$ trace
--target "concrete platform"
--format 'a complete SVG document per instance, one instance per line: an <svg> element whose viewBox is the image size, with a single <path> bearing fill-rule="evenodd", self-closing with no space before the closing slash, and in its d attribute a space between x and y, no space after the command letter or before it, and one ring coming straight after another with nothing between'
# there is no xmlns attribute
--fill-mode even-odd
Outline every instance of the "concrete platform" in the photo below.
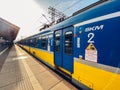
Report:
<svg viewBox="0 0 120 90"><path fill-rule="evenodd" d="M68 82L54 72L50 69L44 65L28 54L19 47L15 45L15 46L12 47L4 63L0 72L0 90L79 90L76 88Z"/></svg>

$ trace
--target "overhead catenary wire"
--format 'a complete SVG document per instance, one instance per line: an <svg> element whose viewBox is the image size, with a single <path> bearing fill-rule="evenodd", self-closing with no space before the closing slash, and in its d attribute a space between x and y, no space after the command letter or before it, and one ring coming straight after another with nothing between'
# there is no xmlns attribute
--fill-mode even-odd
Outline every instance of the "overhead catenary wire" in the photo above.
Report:
<svg viewBox="0 0 120 90"><path fill-rule="evenodd" d="M51 7L55 7L60 4L63 0L59 0L59 2L58 2L54 5ZM42 16L50 23L51 23L47 18L45 14L41 13ZM45 24L45 23L40 22L40 23ZM41 18L41 17L40 16L40 18Z"/></svg>
<svg viewBox="0 0 120 90"><path fill-rule="evenodd" d="M43 17L50 23L50 22L47 18L45 14L42 14Z"/></svg>
<svg viewBox="0 0 120 90"><path fill-rule="evenodd" d="M62 4L60 3L64 0L58 0L60 1L55 4L56 5L51 6L54 7L54 8L60 4Z"/></svg>
<svg viewBox="0 0 120 90"><path fill-rule="evenodd" d="M70 6L61 12L64 12L68 10L77 4L79 4L77 3L83 0L79 0L77 1Z"/></svg>

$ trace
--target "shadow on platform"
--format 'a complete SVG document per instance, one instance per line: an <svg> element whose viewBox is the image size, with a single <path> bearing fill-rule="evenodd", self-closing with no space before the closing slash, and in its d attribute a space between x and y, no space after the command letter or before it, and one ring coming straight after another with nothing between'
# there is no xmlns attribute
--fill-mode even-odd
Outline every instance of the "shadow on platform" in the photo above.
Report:
<svg viewBox="0 0 120 90"><path fill-rule="evenodd" d="M5 52L0 55L0 72L1 70L3 65L11 49L12 48L8 48Z"/></svg>

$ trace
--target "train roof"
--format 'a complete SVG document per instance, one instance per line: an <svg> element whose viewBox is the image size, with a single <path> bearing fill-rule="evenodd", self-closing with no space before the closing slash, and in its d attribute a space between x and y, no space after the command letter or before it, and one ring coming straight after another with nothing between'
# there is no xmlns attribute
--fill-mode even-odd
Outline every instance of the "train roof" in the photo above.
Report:
<svg viewBox="0 0 120 90"><path fill-rule="evenodd" d="M64 21L61 22L52 26L49 28L44 29L44 30L37 34L29 37L30 39L30 37L34 37L44 33L56 30L62 29L67 27L72 26L76 24L87 20L101 16L106 15L111 13L120 11L119 4L120 6L120 1L118 0L102 0L102 2L100 1L99 0L97 5L95 2L96 5L93 4L93 8L92 6L87 6L90 8L86 9L85 9L81 12L82 11L78 11L77 14L75 14L69 18ZM78 12L79 12L80 12L79 15Z"/></svg>
<svg viewBox="0 0 120 90"><path fill-rule="evenodd" d="M82 22L87 20L101 16L106 15L111 13L120 11L119 4L120 6L120 1L116 0L112 1L110 0L108 1L107 1L103 3L98 4L98 5L88 9L89 10L86 10L68 19L58 24L53 26L54 27L51 27L52 30L56 30L71 26L75 25L74 24Z"/></svg>

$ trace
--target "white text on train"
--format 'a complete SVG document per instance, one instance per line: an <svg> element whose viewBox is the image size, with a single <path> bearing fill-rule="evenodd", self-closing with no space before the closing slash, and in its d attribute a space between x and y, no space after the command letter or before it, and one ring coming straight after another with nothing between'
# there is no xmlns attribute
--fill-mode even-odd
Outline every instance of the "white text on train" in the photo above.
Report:
<svg viewBox="0 0 120 90"><path fill-rule="evenodd" d="M98 30L102 30L104 27L104 25L99 25L101 26L97 26L89 27L85 28L85 32L94 31Z"/></svg>

